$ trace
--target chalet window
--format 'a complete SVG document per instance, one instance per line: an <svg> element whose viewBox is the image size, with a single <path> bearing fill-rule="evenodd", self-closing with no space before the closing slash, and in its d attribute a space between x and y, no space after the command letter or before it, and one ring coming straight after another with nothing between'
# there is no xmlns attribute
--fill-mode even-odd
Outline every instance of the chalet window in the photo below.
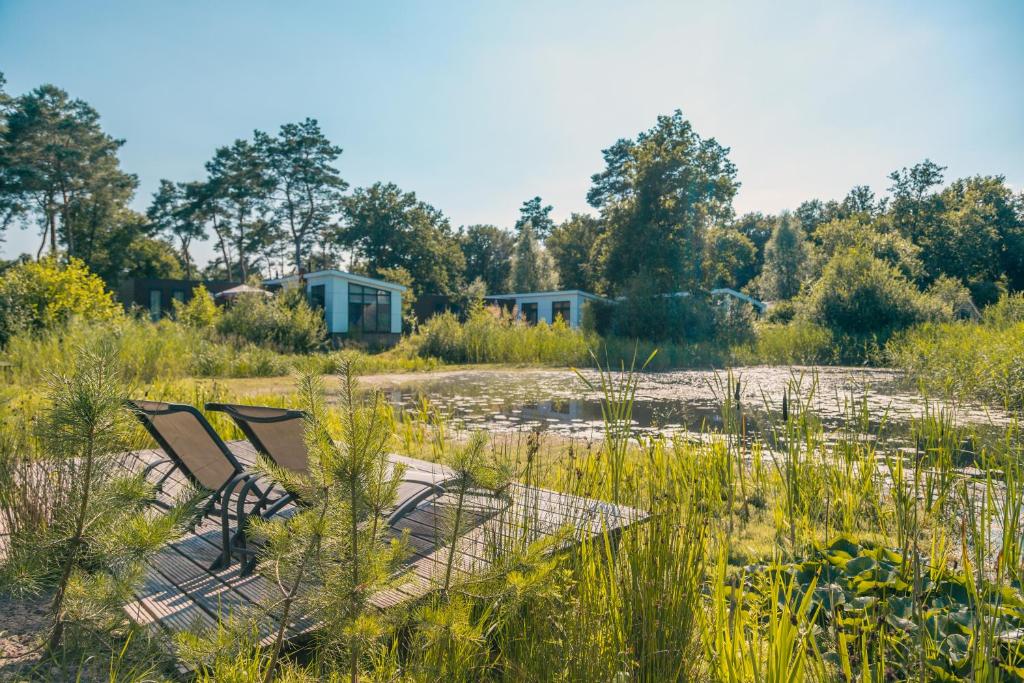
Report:
<svg viewBox="0 0 1024 683"><path fill-rule="evenodd" d="M571 301L555 301L552 305L552 323L560 317L566 324L570 324L571 320Z"/></svg>
<svg viewBox="0 0 1024 683"><path fill-rule="evenodd" d="M349 332L389 333L391 329L391 294L387 291L353 284L349 284Z"/></svg>
<svg viewBox="0 0 1024 683"><path fill-rule="evenodd" d="M153 322L157 321L161 318L162 292L158 289L152 289L149 293L149 307L150 317Z"/></svg>
<svg viewBox="0 0 1024 683"><path fill-rule="evenodd" d="M533 325L537 324L538 318L538 305L535 301L534 303L523 303L521 306L521 314L523 318L528 324Z"/></svg>
<svg viewBox="0 0 1024 683"><path fill-rule="evenodd" d="M311 286L309 290L309 306L315 310L320 310L321 312L325 309L326 293L325 295L326 286L322 284Z"/></svg>

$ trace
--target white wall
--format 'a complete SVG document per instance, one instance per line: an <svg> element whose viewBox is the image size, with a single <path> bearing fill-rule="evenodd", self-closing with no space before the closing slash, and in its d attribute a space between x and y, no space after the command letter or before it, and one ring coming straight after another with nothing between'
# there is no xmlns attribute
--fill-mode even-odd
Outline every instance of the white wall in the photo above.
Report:
<svg viewBox="0 0 1024 683"><path fill-rule="evenodd" d="M343 334L348 332L348 289L349 281L336 275L325 274L320 276L307 276L307 297L311 287L318 285L325 285L325 321L329 334ZM390 291L391 311L390 332L400 334L402 330L402 322L401 311L402 293L398 291Z"/></svg>
<svg viewBox="0 0 1024 683"><path fill-rule="evenodd" d="M391 333L400 334L402 330L402 293L398 291L391 291Z"/></svg>
<svg viewBox="0 0 1024 683"><path fill-rule="evenodd" d="M582 306L586 300L580 293L560 294L549 294L545 293L531 296L516 297L515 304L521 315L523 303L538 303L538 321L553 322L553 304L557 301L570 301L570 319L566 321L571 328L578 328L582 321Z"/></svg>

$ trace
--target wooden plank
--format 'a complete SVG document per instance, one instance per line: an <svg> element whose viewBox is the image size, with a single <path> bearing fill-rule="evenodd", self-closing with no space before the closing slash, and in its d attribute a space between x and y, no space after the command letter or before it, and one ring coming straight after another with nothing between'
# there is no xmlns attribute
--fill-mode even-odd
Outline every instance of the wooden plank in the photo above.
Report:
<svg viewBox="0 0 1024 683"><path fill-rule="evenodd" d="M237 611L257 610L263 620L267 640L274 634L275 613L279 613L280 593L270 581L257 573L242 578L237 560L225 569L211 571L208 566L220 555L220 520L205 519L197 528L154 557L136 600L125 606L126 612L136 621L175 631L195 626L208 627L216 625L216 618ZM581 498L515 485L508 490L511 501L503 509L494 509L494 498L470 496L463 511L464 531L456 545L453 569L456 582L464 582L490 566L488 555L495 541L519 540L519 530L526 519L538 536L558 530L568 521L580 526L580 533L594 533L605 527L612 528L630 523L640 516L635 511ZM407 529L411 553L394 583L370 597L370 604L379 609L388 609L422 597L437 589L443 580L449 551L442 538L455 500L450 494L427 498L388 532L395 538ZM395 455L391 460L406 465L406 476L437 483L451 476L451 471L444 466ZM164 457L160 450L146 449L126 455L125 464L136 472ZM322 626L308 615L298 615L288 626L288 638ZM244 467L253 464L256 451L247 442L230 442L229 447ZM176 471L167 478L163 493L169 500L189 483ZM421 493L425 484L408 482L399 485L399 500ZM154 476L167 471L160 466Z"/></svg>

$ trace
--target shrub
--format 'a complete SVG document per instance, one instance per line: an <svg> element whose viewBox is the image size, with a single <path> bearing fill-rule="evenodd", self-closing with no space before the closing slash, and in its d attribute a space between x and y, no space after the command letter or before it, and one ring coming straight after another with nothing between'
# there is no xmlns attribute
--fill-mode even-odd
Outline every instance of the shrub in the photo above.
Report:
<svg viewBox="0 0 1024 683"><path fill-rule="evenodd" d="M295 292L286 291L270 298L257 294L241 296L227 307L217 326L217 330L226 337L240 344L247 343L270 347L284 353L309 353L322 345L326 336L326 329L322 315L307 304L300 289Z"/></svg>
<svg viewBox="0 0 1024 683"><path fill-rule="evenodd" d="M892 266L860 250L850 249L835 256L826 266L820 279L814 284L803 303L803 315L807 320L826 327L836 333L853 337L873 336L883 340L888 338L893 332L923 321L947 318L943 304L935 299L923 294Z"/></svg>
<svg viewBox="0 0 1024 683"><path fill-rule="evenodd" d="M713 336L716 341L725 344L742 344L754 340L754 324L755 314L752 306L732 299L727 299L712 307L713 319Z"/></svg>
<svg viewBox="0 0 1024 683"><path fill-rule="evenodd" d="M0 280L0 345L5 345L11 336L25 330L33 332L65 326L72 318L109 321L122 316L121 309L106 289L102 280L88 269L82 261L73 258L65 265L51 258L33 262L22 263L8 269Z"/></svg>
<svg viewBox="0 0 1024 683"><path fill-rule="evenodd" d="M950 318L976 320L980 317L979 311L972 300L970 290L957 279L946 276L941 276L928 288L928 294L942 304L945 309L945 315Z"/></svg>
<svg viewBox="0 0 1024 683"><path fill-rule="evenodd" d="M784 324L789 323L793 320L797 312L796 307L792 301L788 300L781 300L773 303L768 309L765 320L769 323Z"/></svg>
<svg viewBox="0 0 1024 683"><path fill-rule="evenodd" d="M176 300L173 302L174 312L173 318L186 327L203 330L209 330L215 328L222 316L223 312L216 304L213 298L203 284L199 284L192 292L192 298L186 303L182 303Z"/></svg>
<svg viewBox="0 0 1024 683"><path fill-rule="evenodd" d="M1018 323L1024 322L1024 293L1005 294L995 303L985 308L982 317L984 323L996 327L1003 328L1012 326Z"/></svg>

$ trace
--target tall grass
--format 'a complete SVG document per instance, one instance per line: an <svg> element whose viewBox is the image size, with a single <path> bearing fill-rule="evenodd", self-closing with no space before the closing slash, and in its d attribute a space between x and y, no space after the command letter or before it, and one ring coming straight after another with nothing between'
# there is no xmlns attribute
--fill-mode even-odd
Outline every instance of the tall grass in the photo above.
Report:
<svg viewBox="0 0 1024 683"><path fill-rule="evenodd" d="M560 365L569 365L585 363L596 340L594 335L569 328L561 319L552 324L542 321L536 325L529 325L506 312L476 306L463 324L453 313L443 313L432 318L414 334L403 341L403 350L412 355L438 358L450 363L498 363Z"/></svg>
<svg viewBox="0 0 1024 683"><path fill-rule="evenodd" d="M41 334L24 333L11 338L6 348L0 352L0 359L11 365L5 370L14 384L24 386L38 385L52 372L72 371L78 349L106 347L114 349L121 374L130 383L141 384L194 377L199 378L272 377L302 372L334 374L342 367L346 359L358 358L363 372L419 371L436 368L441 364L436 360L391 353L370 355L354 350L316 352L305 354L287 354L250 344L238 346L218 339L204 332L165 319L157 323L126 317L101 324L78 322L61 329Z"/></svg>
<svg viewBox="0 0 1024 683"><path fill-rule="evenodd" d="M842 423L827 432L813 407L820 401L813 375L795 376L784 394L764 397L760 432L749 427L737 376L726 376L721 385L722 423L697 439L637 434L631 424L633 374L602 369L597 383L605 388L606 443L560 442L537 433L484 437L465 434L425 403L418 416L405 416L390 438L393 449L462 466L462 485L451 488L452 518L438 529L439 565L436 593L382 620L362 644L359 676L379 680L529 680L746 681L1020 680L1024 657L1024 467L1024 448L1018 427L1012 424L996 435L962 427L954 408L931 405L908 426L892 425L870 413L862 395L842 396ZM453 550L472 526L460 512L480 506L487 468L518 481L644 511L645 520L617 533L607 528L580 535L572 527L542 534L527 502L498 518L499 528L485 545L492 569L481 576L467 574L452 563ZM254 646L204 660L202 677L216 681L268 675L268 655ZM231 400L221 385L169 380L148 387L151 397L202 404L211 399ZM285 663L281 676L329 679L343 674L331 657L319 652L308 664ZM248 397L249 402L294 406L294 395ZM26 486L12 483L3 501L23 501ZM12 425L34 408L7 404ZM225 422L216 424L227 438L236 436ZM492 501L510 500L505 490Z"/></svg>
<svg viewBox="0 0 1024 683"><path fill-rule="evenodd" d="M1024 408L1024 329L1024 323L993 314L992 319L980 324L961 322L923 325L910 330L889 343L888 351L895 364L905 370L911 379L935 395L972 399L1020 410Z"/></svg>

